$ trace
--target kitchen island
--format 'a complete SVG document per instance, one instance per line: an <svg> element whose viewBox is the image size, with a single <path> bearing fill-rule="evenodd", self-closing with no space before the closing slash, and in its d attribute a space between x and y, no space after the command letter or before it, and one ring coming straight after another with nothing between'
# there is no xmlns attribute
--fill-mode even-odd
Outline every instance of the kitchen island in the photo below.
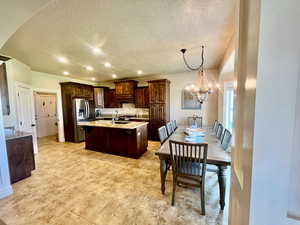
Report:
<svg viewBox="0 0 300 225"><path fill-rule="evenodd" d="M85 141L86 149L101 152L134 158L139 158L143 153L147 151L148 142L147 137L147 126L148 122L115 121L117 122L113 123L112 121L104 120L98 120L96 121L92 121L78 122L78 125L83 127L85 130Z"/></svg>

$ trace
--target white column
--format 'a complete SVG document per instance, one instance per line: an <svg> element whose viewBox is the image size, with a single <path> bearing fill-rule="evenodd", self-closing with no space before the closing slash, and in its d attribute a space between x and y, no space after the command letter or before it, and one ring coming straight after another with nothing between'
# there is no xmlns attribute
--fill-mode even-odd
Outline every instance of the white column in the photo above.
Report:
<svg viewBox="0 0 300 225"><path fill-rule="evenodd" d="M2 111L1 98L0 100L0 198L3 198L13 193L13 190L10 181L10 176L9 172L7 155L6 144L4 133L3 120Z"/></svg>

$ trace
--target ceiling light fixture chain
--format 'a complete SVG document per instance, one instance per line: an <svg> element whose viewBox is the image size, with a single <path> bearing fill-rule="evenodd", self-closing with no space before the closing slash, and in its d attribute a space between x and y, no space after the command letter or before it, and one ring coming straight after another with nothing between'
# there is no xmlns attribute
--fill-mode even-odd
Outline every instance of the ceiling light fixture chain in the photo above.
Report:
<svg viewBox="0 0 300 225"><path fill-rule="evenodd" d="M201 57L202 60L200 65L197 67L193 67L189 65L185 57L185 52L186 54L187 49L183 49L179 50L182 52L183 59L186 66L189 70L195 71L199 70L203 71L204 61L204 46L202 46L202 50Z"/></svg>

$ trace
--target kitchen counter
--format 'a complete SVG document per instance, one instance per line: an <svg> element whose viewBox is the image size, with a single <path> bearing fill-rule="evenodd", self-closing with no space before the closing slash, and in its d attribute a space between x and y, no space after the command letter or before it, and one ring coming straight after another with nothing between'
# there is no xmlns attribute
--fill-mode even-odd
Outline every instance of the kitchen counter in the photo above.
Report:
<svg viewBox="0 0 300 225"><path fill-rule="evenodd" d="M5 135L5 139L7 140L11 140L13 139L25 137L30 136L32 136L32 134L28 132L16 131L15 132L11 134Z"/></svg>
<svg viewBox="0 0 300 225"><path fill-rule="evenodd" d="M134 158L139 158L143 153L147 151L148 141L147 126L148 122L130 122L126 124L113 124L112 121L104 120L97 120L99 121L84 122L80 122L77 124L85 129L85 148L88 150L107 153L117 155Z"/></svg>
<svg viewBox="0 0 300 225"><path fill-rule="evenodd" d="M149 121L149 117L126 117L126 120L131 121ZM111 116L99 116L101 117L97 117L96 119L105 120L112 120L113 117Z"/></svg>
<svg viewBox="0 0 300 225"><path fill-rule="evenodd" d="M135 129L141 126L147 125L149 123L147 122L140 122L128 121L128 123L126 124L119 124L117 123L113 124L112 121L106 120L95 120L97 121L92 121L78 122L78 125L81 126L97 127L110 128L128 129Z"/></svg>

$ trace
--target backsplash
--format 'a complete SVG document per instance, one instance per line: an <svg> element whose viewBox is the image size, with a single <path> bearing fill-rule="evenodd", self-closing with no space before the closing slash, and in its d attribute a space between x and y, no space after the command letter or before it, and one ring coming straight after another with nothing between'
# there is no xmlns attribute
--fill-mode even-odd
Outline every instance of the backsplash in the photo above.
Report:
<svg viewBox="0 0 300 225"><path fill-rule="evenodd" d="M116 113L117 110L118 112L118 114L121 115L125 115L141 117L149 117L149 109L143 108L135 108L134 104L125 104L121 105L124 107L120 108L104 108L100 109L101 115L102 116L108 116Z"/></svg>

